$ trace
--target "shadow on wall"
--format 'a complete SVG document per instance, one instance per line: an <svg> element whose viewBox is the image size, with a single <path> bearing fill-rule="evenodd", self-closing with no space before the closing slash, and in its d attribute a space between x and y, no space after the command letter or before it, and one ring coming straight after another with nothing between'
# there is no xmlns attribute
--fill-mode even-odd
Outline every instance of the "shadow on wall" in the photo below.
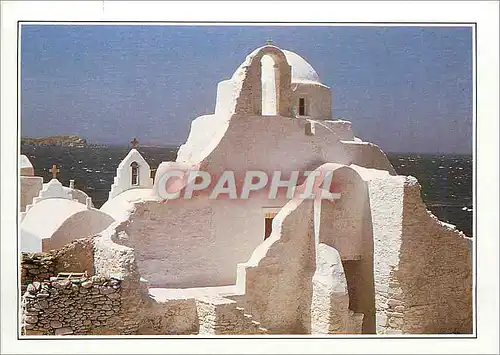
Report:
<svg viewBox="0 0 500 355"><path fill-rule="evenodd" d="M356 313L364 313L362 334L376 334L375 315L375 297L373 261L373 234L371 210L367 184L356 171L348 167L343 167L334 172L332 183L336 191L342 192L340 200L322 202L322 208L320 230L320 242L335 248L340 254L348 287L349 299L349 309Z"/></svg>

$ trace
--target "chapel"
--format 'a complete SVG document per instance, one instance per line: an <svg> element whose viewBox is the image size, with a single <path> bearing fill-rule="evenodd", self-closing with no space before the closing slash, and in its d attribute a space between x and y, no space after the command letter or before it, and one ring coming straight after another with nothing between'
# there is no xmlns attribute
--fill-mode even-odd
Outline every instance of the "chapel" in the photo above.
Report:
<svg viewBox="0 0 500 355"><path fill-rule="evenodd" d="M250 52L231 77L218 83L214 111L193 120L188 138L180 148L175 161L161 162L152 179L150 165L142 156L135 144L119 165L106 202L97 210L85 192L61 185L56 176L46 184L35 175L27 157L21 156L20 243L22 252L48 252L87 237L93 248L93 266L87 274L120 280L122 302L119 314L86 326L65 324L70 334L109 334L113 328L119 334L440 334L472 333L472 240L453 226L440 221L428 211L422 200L418 181L414 177L398 175L380 147L355 136L351 122L332 118L332 89L323 83L314 68L300 55L269 43ZM257 171L271 177L277 170L282 187L305 188L315 176L321 176L322 188L337 194L334 199L321 199L287 194L284 188L272 198L267 188L253 191L248 198L212 198L211 192L230 171L231 183L238 188L245 185L248 171ZM204 189L190 189L190 179L180 178L178 190L189 194L189 198L164 198L164 175L174 170L188 173L195 171L207 173L212 179ZM29 323L27 332L43 329L44 334L53 334L56 330Z"/></svg>

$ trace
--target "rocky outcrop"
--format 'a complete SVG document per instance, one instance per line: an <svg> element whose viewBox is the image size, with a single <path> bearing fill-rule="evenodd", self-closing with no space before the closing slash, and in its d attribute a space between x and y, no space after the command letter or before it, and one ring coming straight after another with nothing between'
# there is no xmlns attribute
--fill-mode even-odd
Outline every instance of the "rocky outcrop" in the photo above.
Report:
<svg viewBox="0 0 500 355"><path fill-rule="evenodd" d="M78 136L74 135L67 136L53 136L37 138L21 138L21 145L42 146L52 146L73 147L77 147L79 148L88 146L86 140Z"/></svg>

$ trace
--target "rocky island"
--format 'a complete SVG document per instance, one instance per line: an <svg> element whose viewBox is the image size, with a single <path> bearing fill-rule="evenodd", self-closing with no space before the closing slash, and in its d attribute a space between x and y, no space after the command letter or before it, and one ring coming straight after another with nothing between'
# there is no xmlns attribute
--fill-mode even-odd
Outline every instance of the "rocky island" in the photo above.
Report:
<svg viewBox="0 0 500 355"><path fill-rule="evenodd" d="M73 147L81 148L87 146L86 140L78 136L74 135L65 136L61 135L62 136L53 136L37 138L21 138L21 145L42 146L50 146Z"/></svg>

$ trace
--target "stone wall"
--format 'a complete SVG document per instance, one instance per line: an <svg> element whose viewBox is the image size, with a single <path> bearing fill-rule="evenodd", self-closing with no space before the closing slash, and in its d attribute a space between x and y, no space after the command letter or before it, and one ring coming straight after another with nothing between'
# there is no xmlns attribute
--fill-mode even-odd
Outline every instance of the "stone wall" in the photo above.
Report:
<svg viewBox="0 0 500 355"><path fill-rule="evenodd" d="M36 282L29 284L22 298L22 314L21 325L24 335L42 335L95 334L125 334L134 330L127 327L127 319L120 319L122 311L120 281L100 278L95 276L90 278L84 278L77 283L68 279L60 281L46 282Z"/></svg>
<svg viewBox="0 0 500 355"><path fill-rule="evenodd" d="M41 334L135 334L147 312L143 311L147 305L147 287L140 282L132 250L114 243L111 239L113 229L91 238L86 238L74 241L60 249L44 253L23 253L21 267L22 309L22 324L26 335ZM86 271L88 277L80 282L62 281L52 281L59 272L70 272L81 273Z"/></svg>
<svg viewBox="0 0 500 355"><path fill-rule="evenodd" d="M24 293L28 284L37 281L37 282L48 281L51 276L56 276L60 272L76 272L80 273L87 272L88 277L94 275L93 258L93 244L92 237L75 240L60 249L37 253L21 253L21 291Z"/></svg>

